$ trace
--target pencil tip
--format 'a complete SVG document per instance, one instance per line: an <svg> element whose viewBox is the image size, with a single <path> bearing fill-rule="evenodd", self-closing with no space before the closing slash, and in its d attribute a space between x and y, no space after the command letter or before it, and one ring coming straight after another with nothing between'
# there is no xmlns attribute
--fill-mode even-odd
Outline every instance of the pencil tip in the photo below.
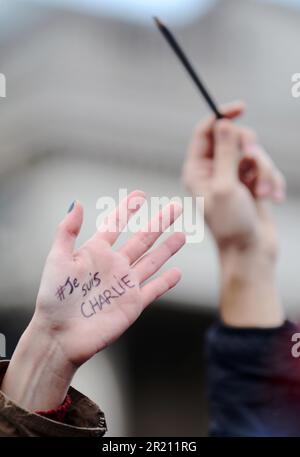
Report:
<svg viewBox="0 0 300 457"><path fill-rule="evenodd" d="M158 27L161 27L162 25L162 24L158 17L153 17L153 19Z"/></svg>

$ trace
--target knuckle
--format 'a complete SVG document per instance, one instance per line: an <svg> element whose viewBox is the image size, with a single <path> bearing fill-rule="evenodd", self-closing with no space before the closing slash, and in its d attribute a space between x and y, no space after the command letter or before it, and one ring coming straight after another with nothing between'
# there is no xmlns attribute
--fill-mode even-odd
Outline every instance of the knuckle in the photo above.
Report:
<svg viewBox="0 0 300 457"><path fill-rule="evenodd" d="M216 123L215 130L218 135L226 136L228 135L232 135L235 131L235 129L233 125L230 121L226 119L222 119Z"/></svg>

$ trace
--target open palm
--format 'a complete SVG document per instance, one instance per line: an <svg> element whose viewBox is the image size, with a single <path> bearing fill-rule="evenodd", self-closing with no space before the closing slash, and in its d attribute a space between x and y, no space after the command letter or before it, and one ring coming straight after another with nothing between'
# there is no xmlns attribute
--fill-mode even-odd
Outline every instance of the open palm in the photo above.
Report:
<svg viewBox="0 0 300 457"><path fill-rule="evenodd" d="M182 211L180 205L174 203L165 207L147 227L134 235L117 251L112 250L112 246L132 215L136 213L144 201L144 192L136 191L131 193L109 217L103 226L78 250L73 250L83 219L83 209L79 202L75 202L74 207L59 226L52 248L46 263L37 300L36 317L47 321L53 336L57 341L65 355L67 360L76 365L80 365L115 340L135 321L146 306L175 286L180 279L180 271L174 267L146 284L143 283L159 270L162 265L183 246L186 237L181 233L174 233L151 252L147 252L167 227L175 221Z"/></svg>

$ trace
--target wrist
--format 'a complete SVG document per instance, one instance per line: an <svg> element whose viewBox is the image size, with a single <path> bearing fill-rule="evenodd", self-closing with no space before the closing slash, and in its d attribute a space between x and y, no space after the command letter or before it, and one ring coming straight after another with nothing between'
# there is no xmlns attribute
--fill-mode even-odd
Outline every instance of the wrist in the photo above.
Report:
<svg viewBox="0 0 300 457"><path fill-rule="evenodd" d="M272 327L280 325L284 322L284 314L276 284L276 255L258 244L246 246L242 250L235 247L228 247L219 251L221 268L221 289L220 310L222 319L226 324L241 327Z"/></svg>
<svg viewBox="0 0 300 457"><path fill-rule="evenodd" d="M253 240L248 243L238 244L218 245L218 250L222 274L227 275L234 275L246 280L258 280L262 273L264 275L276 274L277 254L277 247L273 246L273 249L268 248L262 243Z"/></svg>
<svg viewBox="0 0 300 457"><path fill-rule="evenodd" d="M16 403L23 408L31 411L53 409L62 404L65 398L73 376L74 376L76 369L73 364L69 363L65 356L63 351L56 339L54 339L45 327L34 317L22 336L15 350L1 386L2 391Z"/></svg>

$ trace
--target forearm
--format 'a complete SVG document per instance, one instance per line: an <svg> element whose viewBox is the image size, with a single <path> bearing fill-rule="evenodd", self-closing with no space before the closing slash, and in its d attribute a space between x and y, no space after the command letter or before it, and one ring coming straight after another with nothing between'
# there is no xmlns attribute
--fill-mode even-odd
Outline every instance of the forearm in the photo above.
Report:
<svg viewBox="0 0 300 457"><path fill-rule="evenodd" d="M276 284L276 259L258 247L250 247L244 250L240 250L233 248L220 251L221 277L221 285L220 312L223 322L228 325L240 327L275 327L281 325L284 321L284 313Z"/></svg>
<svg viewBox="0 0 300 457"><path fill-rule="evenodd" d="M74 366L68 363L64 357L63 350L56 341L48 333L45 329L40 327L33 319L22 336L16 348L2 383L1 390L16 403L25 409L30 411L54 409L63 403L73 376L75 372Z"/></svg>

